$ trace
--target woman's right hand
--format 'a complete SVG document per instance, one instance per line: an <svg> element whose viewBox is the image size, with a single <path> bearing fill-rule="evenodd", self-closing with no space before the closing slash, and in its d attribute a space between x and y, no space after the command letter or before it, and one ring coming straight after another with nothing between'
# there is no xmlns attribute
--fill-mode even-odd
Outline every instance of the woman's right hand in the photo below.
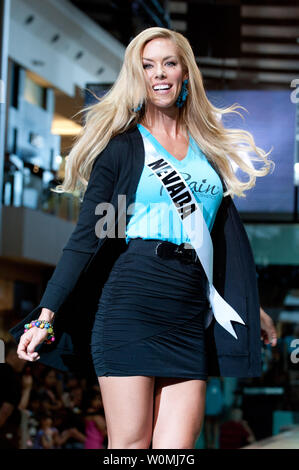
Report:
<svg viewBox="0 0 299 470"><path fill-rule="evenodd" d="M19 345L18 344L17 354L20 359L31 361L37 361L40 357L36 351L35 353L35 348L40 344L45 341L48 335L47 329L42 329L35 326L26 331L20 338Z"/></svg>
<svg viewBox="0 0 299 470"><path fill-rule="evenodd" d="M46 340L48 333L46 329L42 329L34 326L25 332L20 338L20 339L17 351L18 357L25 360L34 361L40 359L38 353L34 351L37 346ZM55 314L53 311L47 308L43 307L38 318L38 320L53 322Z"/></svg>

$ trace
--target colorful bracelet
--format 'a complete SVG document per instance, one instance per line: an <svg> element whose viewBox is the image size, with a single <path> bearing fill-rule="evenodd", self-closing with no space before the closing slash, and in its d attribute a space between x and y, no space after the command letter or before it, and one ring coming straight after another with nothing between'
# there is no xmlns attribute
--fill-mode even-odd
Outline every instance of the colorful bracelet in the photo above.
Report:
<svg viewBox="0 0 299 470"><path fill-rule="evenodd" d="M43 320L34 320L29 323L24 325L24 333L34 326L38 327L43 329L43 328L47 329L48 333L48 336L44 342L47 344L50 344L55 341L53 326L51 322Z"/></svg>

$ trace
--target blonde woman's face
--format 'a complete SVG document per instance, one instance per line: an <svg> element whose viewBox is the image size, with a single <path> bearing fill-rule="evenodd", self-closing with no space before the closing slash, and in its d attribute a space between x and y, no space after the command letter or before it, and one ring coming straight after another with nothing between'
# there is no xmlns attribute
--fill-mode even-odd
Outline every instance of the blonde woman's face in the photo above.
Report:
<svg viewBox="0 0 299 470"><path fill-rule="evenodd" d="M183 70L182 64L178 55L176 46L170 39L162 38L158 38L152 40L145 45L142 56L142 61L148 92L148 101L154 105L160 107L164 107L168 108L174 106L180 92L183 80L189 76Z"/></svg>

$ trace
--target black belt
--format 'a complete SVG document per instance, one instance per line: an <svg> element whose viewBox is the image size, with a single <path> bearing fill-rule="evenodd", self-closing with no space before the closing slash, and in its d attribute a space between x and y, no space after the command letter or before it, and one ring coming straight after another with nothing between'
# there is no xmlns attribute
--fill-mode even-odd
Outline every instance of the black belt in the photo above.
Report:
<svg viewBox="0 0 299 470"><path fill-rule="evenodd" d="M184 263L189 264L191 263L200 264L200 261L196 252L191 246L192 245L186 243L182 243L178 245L168 241L162 241L158 242L155 248L155 252L159 257L164 258L176 258L180 259ZM187 248L188 245L191 248Z"/></svg>
<svg viewBox="0 0 299 470"><path fill-rule="evenodd" d="M165 241L157 239L144 239L140 237L130 239L126 250L130 251L134 253L145 254L147 253L154 254L162 258L178 258L184 263L188 264L192 263L201 265L201 263L196 252L190 243L182 243L179 245L169 241Z"/></svg>

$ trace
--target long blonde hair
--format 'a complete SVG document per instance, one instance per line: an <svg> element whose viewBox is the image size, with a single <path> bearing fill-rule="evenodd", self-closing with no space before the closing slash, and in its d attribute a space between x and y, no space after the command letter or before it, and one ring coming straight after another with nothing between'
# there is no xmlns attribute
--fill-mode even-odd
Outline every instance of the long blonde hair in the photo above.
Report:
<svg viewBox="0 0 299 470"><path fill-rule="evenodd" d="M76 137L74 144L66 160L64 181L52 191L59 192L72 192L77 189L85 190L87 185L94 159L100 154L114 136L124 132L138 123L145 112L147 100L147 93L143 67L141 58L143 49L147 42L156 38L166 38L172 40L176 46L184 69L188 72L189 78L188 88L189 94L183 107L179 109L179 120L189 131L192 136L208 159L214 163L224 180L227 190L224 195L245 197L244 191L254 187L257 177L266 176L275 164L268 157L272 149L268 153L256 146L252 134L246 130L225 128L221 120L222 115L235 113L243 117L236 109L247 109L237 104L224 108L216 108L208 99L204 89L202 75L196 63L193 51L188 40L180 33L162 27L150 27L139 33L127 46L123 64L117 79L108 92L101 98L96 97L97 102L80 110L75 116L80 113L86 112L85 122L80 132ZM232 165L232 161L244 172L248 174L249 178L247 182L243 182L238 179ZM263 161L264 165L259 170L253 166L252 161ZM143 105L140 111L133 111L141 102ZM252 151L258 156L249 156ZM242 157L246 153L247 159Z"/></svg>

